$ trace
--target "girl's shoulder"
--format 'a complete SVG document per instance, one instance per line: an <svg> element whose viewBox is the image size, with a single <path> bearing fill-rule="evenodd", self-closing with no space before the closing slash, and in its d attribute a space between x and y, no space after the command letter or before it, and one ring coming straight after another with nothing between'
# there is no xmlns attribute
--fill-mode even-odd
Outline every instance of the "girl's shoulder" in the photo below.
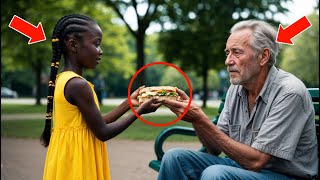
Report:
<svg viewBox="0 0 320 180"><path fill-rule="evenodd" d="M79 75L72 71L64 71L62 72L57 75L57 79L60 78L58 79L62 78L60 79L66 79L75 77L79 77L83 79L85 79L83 77Z"/></svg>

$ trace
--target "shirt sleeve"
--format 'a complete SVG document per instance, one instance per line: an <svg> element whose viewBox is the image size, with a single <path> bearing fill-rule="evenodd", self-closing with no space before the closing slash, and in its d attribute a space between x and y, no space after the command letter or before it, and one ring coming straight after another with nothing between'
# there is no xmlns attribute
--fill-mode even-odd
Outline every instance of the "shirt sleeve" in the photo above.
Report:
<svg viewBox="0 0 320 180"><path fill-rule="evenodd" d="M272 103L271 108L269 114L264 122L261 127L251 146L256 149L274 156L288 160L292 160L294 156L295 151L307 119L307 114L303 107L303 100L298 94L290 93L288 94L284 94L275 99Z"/></svg>
<svg viewBox="0 0 320 180"><path fill-rule="evenodd" d="M229 95L230 89L229 89L226 95L225 103L222 111L219 116L218 122L217 123L217 127L223 132L228 135L229 133L229 128L230 114L230 110L229 112L230 106L230 97Z"/></svg>

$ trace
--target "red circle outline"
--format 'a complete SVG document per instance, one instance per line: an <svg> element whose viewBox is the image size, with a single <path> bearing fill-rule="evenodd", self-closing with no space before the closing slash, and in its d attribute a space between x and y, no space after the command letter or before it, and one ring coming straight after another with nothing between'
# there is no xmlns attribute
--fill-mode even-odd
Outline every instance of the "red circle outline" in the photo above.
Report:
<svg viewBox="0 0 320 180"><path fill-rule="evenodd" d="M128 88L128 99L129 105L132 111L140 120L146 124L153 126L157 126L159 127L164 126L168 126L177 122L178 121L186 114L190 107L192 99L192 87L189 79L185 73L178 67L173 64L165 62L155 62L147 64L139 69L134 75L131 79ZM167 123L161 124L150 122L141 117L135 110L131 102L131 88L135 78L137 77L139 73L148 67L149 67L154 65L163 65L170 66L176 69L183 75L187 82L190 90L190 98L187 106L183 113L176 119L172 121Z"/></svg>

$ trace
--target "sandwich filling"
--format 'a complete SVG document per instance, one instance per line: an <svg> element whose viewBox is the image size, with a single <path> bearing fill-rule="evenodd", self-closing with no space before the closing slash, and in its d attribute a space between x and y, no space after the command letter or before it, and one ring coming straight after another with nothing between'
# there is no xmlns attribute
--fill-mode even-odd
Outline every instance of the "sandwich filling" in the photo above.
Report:
<svg viewBox="0 0 320 180"><path fill-rule="evenodd" d="M164 96L173 97L177 97L179 96L178 93L172 90L168 90L163 89L159 90L155 90L149 91L144 92L137 97L137 99L144 98L150 98L156 96Z"/></svg>

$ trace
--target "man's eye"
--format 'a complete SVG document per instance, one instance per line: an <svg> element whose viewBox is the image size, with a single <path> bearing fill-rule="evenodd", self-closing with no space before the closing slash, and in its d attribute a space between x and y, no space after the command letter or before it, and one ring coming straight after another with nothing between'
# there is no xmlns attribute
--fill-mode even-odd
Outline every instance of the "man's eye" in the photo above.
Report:
<svg viewBox="0 0 320 180"><path fill-rule="evenodd" d="M234 55L237 57L241 55L241 52L237 51L236 52L235 50Z"/></svg>

